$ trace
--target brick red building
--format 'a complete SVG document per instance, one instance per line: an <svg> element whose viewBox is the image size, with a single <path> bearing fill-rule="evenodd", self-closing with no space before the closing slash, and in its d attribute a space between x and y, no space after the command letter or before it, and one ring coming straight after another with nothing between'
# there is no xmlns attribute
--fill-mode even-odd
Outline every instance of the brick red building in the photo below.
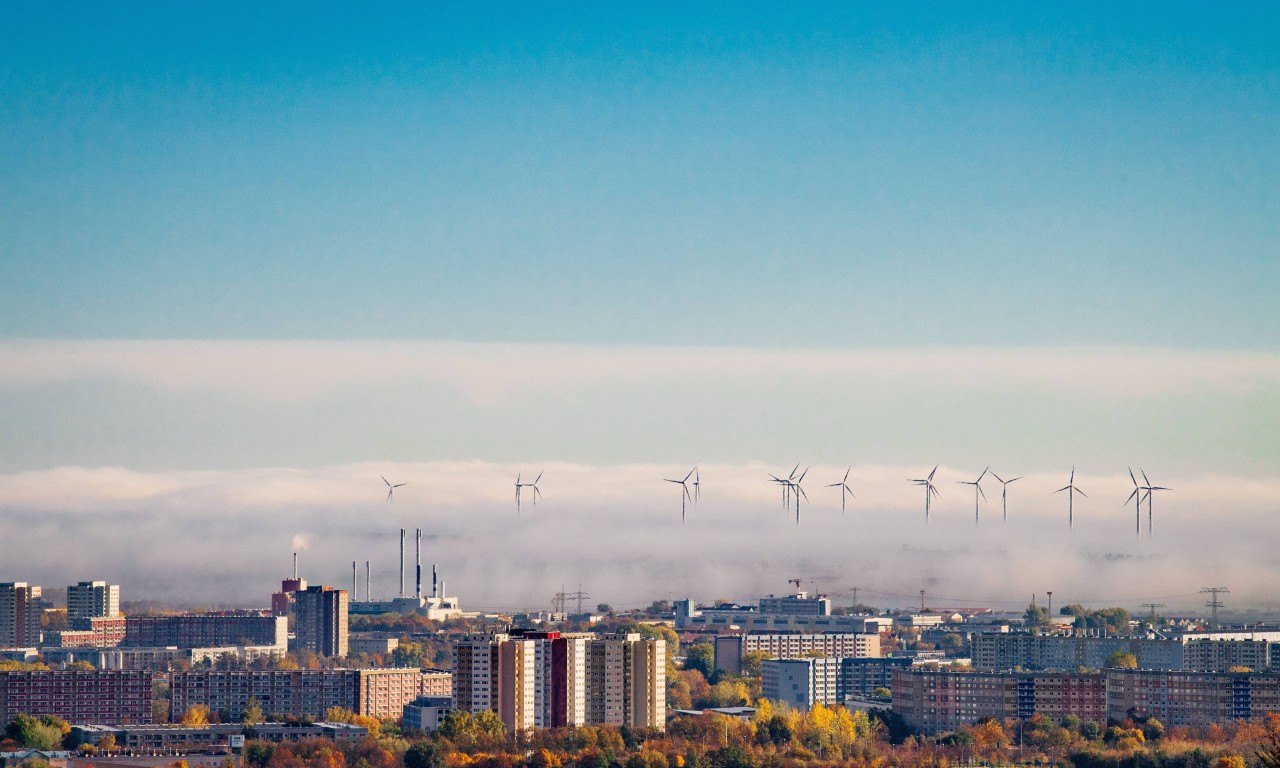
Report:
<svg viewBox="0 0 1280 768"><path fill-rule="evenodd" d="M101 671L20 671L0 672L0 722L9 722L18 712L34 716L52 715L73 723L89 723L110 725L131 724L148 724L152 722L152 674L145 671Z"/></svg>

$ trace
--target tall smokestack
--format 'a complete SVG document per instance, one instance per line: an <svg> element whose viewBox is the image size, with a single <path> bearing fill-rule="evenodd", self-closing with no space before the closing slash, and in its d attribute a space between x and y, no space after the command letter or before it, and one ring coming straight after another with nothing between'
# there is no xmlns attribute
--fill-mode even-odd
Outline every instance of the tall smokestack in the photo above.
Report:
<svg viewBox="0 0 1280 768"><path fill-rule="evenodd" d="M438 592L437 569L436 564L432 564L432 597L440 597Z"/></svg>
<svg viewBox="0 0 1280 768"><path fill-rule="evenodd" d="M421 587L422 583L421 576L421 530L419 527L416 531L416 558L415 556L416 567L415 596L420 599L421 597Z"/></svg>
<svg viewBox="0 0 1280 768"><path fill-rule="evenodd" d="M370 561L366 561L366 602L371 602L371 568Z"/></svg>
<svg viewBox="0 0 1280 768"><path fill-rule="evenodd" d="M400 531L400 566L399 589L399 596L403 597L405 593L404 574L404 549L406 530L402 528Z"/></svg>
<svg viewBox="0 0 1280 768"><path fill-rule="evenodd" d="M357 565L357 561L353 561L352 565L353 567L352 574L353 582L352 580L351 600L356 600L358 597L358 586Z"/></svg>
<svg viewBox="0 0 1280 768"><path fill-rule="evenodd" d="M298 553L295 551L293 554L293 579L296 581L298 577Z"/></svg>

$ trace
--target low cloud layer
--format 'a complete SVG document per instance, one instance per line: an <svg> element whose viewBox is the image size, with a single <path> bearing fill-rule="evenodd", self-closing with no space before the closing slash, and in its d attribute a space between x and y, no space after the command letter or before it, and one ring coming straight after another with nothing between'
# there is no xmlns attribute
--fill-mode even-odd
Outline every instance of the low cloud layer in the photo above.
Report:
<svg viewBox="0 0 1280 768"><path fill-rule="evenodd" d="M787 462L798 456L838 463L989 462L1044 472L1078 464L1092 472L1138 463L1182 473L1269 477L1280 449L1280 355L1267 352L1218 352L1148 349L1012 348L845 350L627 347L427 342L231 341L0 341L0 423L6 424L6 440L0 443L0 473L60 466L125 466L148 470L245 469L268 466L318 467L377 459L402 462L477 459L502 463L559 459L590 465L656 462Z"/></svg>
<svg viewBox="0 0 1280 768"><path fill-rule="evenodd" d="M1132 487L1127 473L1078 472L1074 528L1068 528L1066 495L1052 493L1067 482L1066 473L1032 473L1009 486L1009 521L1001 520L999 484L987 477L980 521L975 522L973 488L958 483L976 476L983 467L941 467L935 479L941 493L926 527L922 491L905 480L929 472L930 466L855 465L848 480L857 496L842 515L835 487L846 467L825 465L810 468L799 526L767 475L792 469L755 463L701 466L701 497L681 523L679 488L662 480L683 475L688 466L555 463L522 466L474 461L337 465L318 469L157 472L75 467L0 475L0 541L5 542L0 580L26 580L53 587L95 577L122 583L125 598L262 605L290 569L290 551L301 549L302 572L311 581L349 587L351 561L359 561L363 596L364 561L372 561L375 599L396 593L398 528L425 528L424 563L438 563L449 588L469 608L543 608L561 585L621 608L663 598L748 598L787 591L789 578L803 578L843 603L857 585L862 600L882 605L913 605L923 587L937 604L1020 608L1036 593L1054 590L1054 602L1137 605L1153 601L1188 611L1202 604L1201 586L1229 586L1231 608L1277 608L1273 587L1280 560L1280 479L1205 474L1152 476L1151 481L1175 489L1156 498L1151 535L1144 506L1137 536L1134 508L1123 504ZM515 511L512 482L542 472L542 501ZM389 506L380 476L405 483Z"/></svg>

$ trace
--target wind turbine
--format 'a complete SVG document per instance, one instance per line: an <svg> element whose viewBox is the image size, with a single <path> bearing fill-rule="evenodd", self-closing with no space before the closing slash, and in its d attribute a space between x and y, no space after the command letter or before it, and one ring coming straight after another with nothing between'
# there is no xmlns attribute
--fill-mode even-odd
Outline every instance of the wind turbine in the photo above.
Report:
<svg viewBox="0 0 1280 768"><path fill-rule="evenodd" d="M668 479L663 479L667 482L677 484L682 487L682 524L685 520L686 516L686 510L687 502L692 499L688 486L688 482L691 476L693 476L696 470L696 467L688 472L684 478L680 480Z"/></svg>
<svg viewBox="0 0 1280 768"><path fill-rule="evenodd" d="M1073 497L1074 493L1079 493L1086 498L1088 498L1086 494L1074 486L1074 467L1073 465L1068 485L1053 492L1058 493L1064 491L1068 491L1069 507L1069 528L1073 526Z"/></svg>
<svg viewBox="0 0 1280 768"><path fill-rule="evenodd" d="M838 487L842 489L841 494L842 505L841 506L843 515L845 511L846 501L846 496L856 497L846 482L851 471L851 465L846 471L843 478L840 482L833 484L829 484L825 487Z"/></svg>
<svg viewBox="0 0 1280 768"><path fill-rule="evenodd" d="M1021 476L1013 478L1009 480L1003 480L997 473L991 472L992 476L999 482L1002 484L1002 512L1004 521L1007 522L1007 485L1023 478Z"/></svg>
<svg viewBox="0 0 1280 768"><path fill-rule="evenodd" d="M1146 496L1148 503L1148 532L1150 537L1152 531L1152 512L1153 496L1155 491L1172 490L1171 488L1156 486L1151 485L1144 471L1140 471L1143 475L1146 485L1142 487L1146 492Z"/></svg>
<svg viewBox="0 0 1280 768"><path fill-rule="evenodd" d="M1138 484L1130 466L1128 469L1134 488L1130 495L1126 500L1126 505L1132 499L1135 503L1135 534L1140 536L1140 520L1141 512L1142 492L1144 488Z"/></svg>
<svg viewBox="0 0 1280 768"><path fill-rule="evenodd" d="M387 501L390 506L393 502L393 495L394 489L408 485L409 483L403 483L393 484L388 481L385 477L380 475L380 477L384 482L388 488Z"/></svg>
<svg viewBox="0 0 1280 768"><path fill-rule="evenodd" d="M800 502L802 497L807 502L807 495L804 491L801 484L808 471L808 466L807 469L791 482L791 486L795 495L796 523L798 526L800 518Z"/></svg>
<svg viewBox="0 0 1280 768"><path fill-rule="evenodd" d="M799 465L797 464L785 480L772 474L769 475L772 481L782 486L783 504L784 511L790 510L790 494L793 488L796 473L798 470Z"/></svg>
<svg viewBox="0 0 1280 768"><path fill-rule="evenodd" d="M985 493L982 489L980 484L981 480L985 477L989 470L989 465L980 475L976 481L958 481L958 484L967 484L975 487L975 523L979 522L979 496L985 500Z"/></svg>
<svg viewBox="0 0 1280 768"><path fill-rule="evenodd" d="M919 486L923 486L926 492L925 505L926 524L928 524L930 515L931 505L931 499L940 495L932 481L937 470L937 464L925 479L909 479L908 481Z"/></svg>
<svg viewBox="0 0 1280 768"><path fill-rule="evenodd" d="M695 504L695 508L697 507L700 497L700 471L696 465L694 468L694 480L692 484L693 488L693 499Z"/></svg>
<svg viewBox="0 0 1280 768"><path fill-rule="evenodd" d="M541 471L532 483L525 484L526 487L530 487L533 492L533 504L535 508L538 500L542 497L538 485L543 473Z"/></svg>

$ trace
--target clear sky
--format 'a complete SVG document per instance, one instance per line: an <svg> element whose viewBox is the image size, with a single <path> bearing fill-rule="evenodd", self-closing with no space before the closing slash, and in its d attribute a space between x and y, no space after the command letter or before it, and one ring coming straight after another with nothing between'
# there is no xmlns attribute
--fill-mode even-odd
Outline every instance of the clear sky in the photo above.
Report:
<svg viewBox="0 0 1280 768"><path fill-rule="evenodd" d="M1280 13L1275 4L762 4L522 6L351 6L136 4L4 5L0 24L0 334L28 338L392 338L607 343L858 346L1116 344L1274 350L1280 343L1275 300L1280 291Z"/></svg>
<svg viewBox="0 0 1280 768"><path fill-rule="evenodd" d="M596 574L595 597L642 601L702 584L709 598L785 590L785 579L829 568L867 588L912 595L920 587L1019 604L1029 589L1054 588L1081 600L1130 597L1197 606L1199 584L1229 581L1235 595L1273 609L1280 480L1280 11L1278 3L757 3L429 4L0 3L0 567L0 578L66 584L68 563L45 554L79 533L99 537L78 578L124 579L131 590L257 600L285 568L294 538L314 540L308 577L341 584L353 558L391 562L396 527L424 525L458 592L489 605L542 604L551 590ZM1017 529L974 528L970 481L986 466L1020 481ZM812 462L813 524L791 524L766 476ZM1129 465L1176 489L1158 500L1155 536L1134 537ZM666 479L697 463L706 470L702 516L681 525ZM512 528L510 491L517 472L545 471L546 504ZM939 522L925 530L913 478L940 464ZM1061 487L1074 465L1086 491L1077 527L1064 532ZM861 516L842 516L829 487L849 466ZM991 561L1036 571L1043 584L1013 584ZM390 515L380 473L411 483ZM143 539L181 562L122 557Z"/></svg>

